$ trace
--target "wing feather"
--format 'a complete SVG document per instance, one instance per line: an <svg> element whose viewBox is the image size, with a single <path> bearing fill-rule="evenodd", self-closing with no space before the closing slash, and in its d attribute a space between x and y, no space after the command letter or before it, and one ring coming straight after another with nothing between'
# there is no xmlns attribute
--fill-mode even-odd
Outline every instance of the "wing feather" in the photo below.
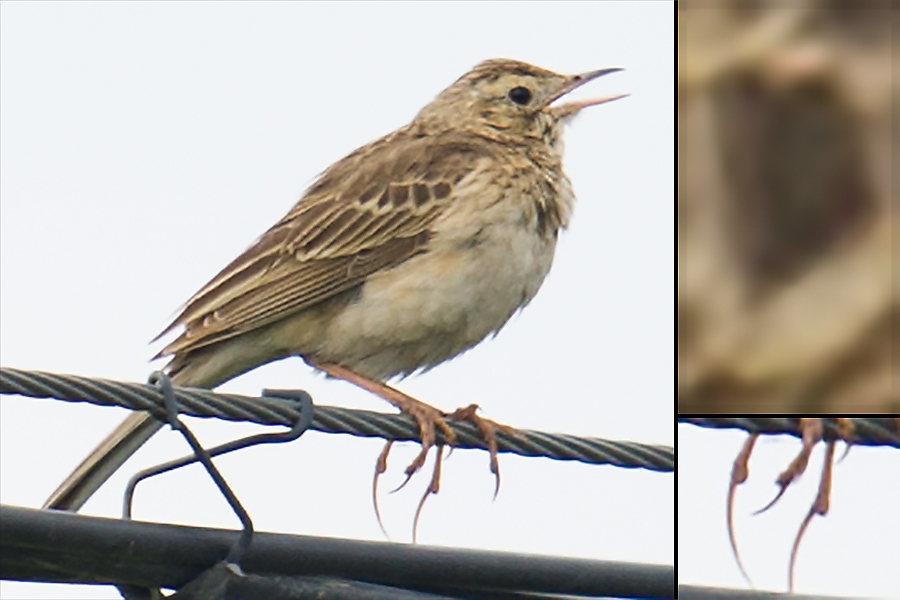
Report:
<svg viewBox="0 0 900 600"><path fill-rule="evenodd" d="M263 326L310 307L363 283L373 273L399 264L427 248L432 226L453 199L452 187L478 166L475 158L491 153L490 146L460 139L446 139L417 135L407 127L360 149L329 168L286 215L194 295L171 324L158 337L182 325L185 330L157 356L189 352Z"/></svg>

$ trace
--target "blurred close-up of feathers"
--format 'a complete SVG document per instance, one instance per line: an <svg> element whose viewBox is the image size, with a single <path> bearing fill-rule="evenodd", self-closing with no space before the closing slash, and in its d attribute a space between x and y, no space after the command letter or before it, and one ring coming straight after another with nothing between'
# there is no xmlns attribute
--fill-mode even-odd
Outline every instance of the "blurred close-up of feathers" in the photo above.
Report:
<svg viewBox="0 0 900 600"><path fill-rule="evenodd" d="M894 260L900 247L891 233L898 220L895 187L898 157L891 149L897 138L896 62L891 51L891 31L899 12L862 2L841 10L826 3L806 2L787 10L763 7L764 3L724 3L718 8L679 3L678 122L678 413L887 413L900 411L900 397L894 384L899 362L890 349L897 342L898 282Z"/></svg>

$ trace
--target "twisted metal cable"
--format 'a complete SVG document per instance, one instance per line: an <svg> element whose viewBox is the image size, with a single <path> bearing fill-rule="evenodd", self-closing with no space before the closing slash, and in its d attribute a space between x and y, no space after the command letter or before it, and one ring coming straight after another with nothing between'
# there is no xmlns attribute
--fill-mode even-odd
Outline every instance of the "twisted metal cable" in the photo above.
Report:
<svg viewBox="0 0 900 600"><path fill-rule="evenodd" d="M667 446L615 441L517 429L518 435L497 431L498 451L526 456L532 456L669 472L674 471L674 448ZM0 393L121 407L147 411L166 420L159 389L151 385L7 368L0 368ZM212 417L235 421L249 421L261 424L291 426L297 419L296 405L288 401L270 397L251 397L233 394L222 394L199 388L174 387L181 414L202 417ZM316 405L311 429L327 433L343 433L364 437L375 437L398 441L418 441L418 428L409 416ZM456 435L455 447L487 449L476 427L468 422L448 420L448 424ZM444 440L438 430L439 442Z"/></svg>
<svg viewBox="0 0 900 600"><path fill-rule="evenodd" d="M799 418L773 417L683 417L679 416L677 420L681 423L688 423L703 427L714 428L741 429L750 433L769 434L789 434L800 438ZM900 447L900 415L896 417L866 418L853 418L847 419L853 424L853 434L849 442L855 445L882 446ZM823 438L828 441L843 439L833 418L824 418L823 423Z"/></svg>

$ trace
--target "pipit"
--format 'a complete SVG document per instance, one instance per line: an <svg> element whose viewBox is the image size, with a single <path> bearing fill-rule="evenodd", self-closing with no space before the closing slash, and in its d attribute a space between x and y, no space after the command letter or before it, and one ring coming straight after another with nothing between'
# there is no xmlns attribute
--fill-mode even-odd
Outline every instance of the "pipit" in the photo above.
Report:
<svg viewBox="0 0 900 600"><path fill-rule="evenodd" d="M407 470L408 477L420 467L436 437L436 425L452 441L445 414L383 383L388 379L426 370L466 351L497 330L534 297L550 268L559 231L568 225L575 197L562 167L562 124L584 108L623 97L618 96L554 105L555 100L587 82L620 69L612 68L565 76L521 62L503 59L484 61L439 94L408 125L356 150L327 169L288 213L192 297L174 321L157 338L181 327L181 333L156 356L172 356L166 368L176 385L211 388L256 367L285 357L299 356L316 369L370 391L417 420L423 450ZM104 481L162 425L146 413L135 413L124 421L51 496L44 507L77 510ZM469 408L453 414L476 422L486 437L496 474L494 426Z"/></svg>

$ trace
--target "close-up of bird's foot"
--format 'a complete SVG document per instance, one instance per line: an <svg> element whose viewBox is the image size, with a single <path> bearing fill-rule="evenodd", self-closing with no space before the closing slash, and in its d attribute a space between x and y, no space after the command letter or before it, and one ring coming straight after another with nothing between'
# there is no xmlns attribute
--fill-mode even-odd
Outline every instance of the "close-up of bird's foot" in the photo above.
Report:
<svg viewBox="0 0 900 600"><path fill-rule="evenodd" d="M500 487L500 475L496 437L498 430L510 435L518 435L518 431L514 428L479 416L477 412L480 407L476 404L470 404L469 406L458 409L452 413L446 415L448 419L466 421L470 422L476 426L486 444L490 459L490 469L495 478L495 487L493 496L495 500Z"/></svg>
<svg viewBox="0 0 900 600"><path fill-rule="evenodd" d="M479 406L474 403L450 413L441 415L449 420L467 421L475 425L484 441L490 456L490 470L495 479L495 485L493 497L495 500L499 491L500 483L500 475L496 437L498 430L510 435L518 435L518 429L481 417L477 413ZM417 524L426 500L430 495L438 493L440 485L441 466L443 457L443 443L437 442L437 452L431 480L418 505L413 522L412 541L416 541ZM387 468L387 458L393 443L389 441L385 446L377 461L375 479L373 486L373 500L375 504L376 515L383 532L387 535L382 524L377 504L377 479ZM413 475L422 465L415 462L406 468L406 479L396 488L391 493L395 492L404 487ZM453 449L451 437L450 453ZM424 455L421 452L416 461Z"/></svg>
<svg viewBox="0 0 900 600"><path fill-rule="evenodd" d="M455 441L455 435L445 421L447 415L435 408L385 384L370 379L334 363L319 363L307 360L309 364L332 377L346 381L370 392L392 404L402 412L414 418L419 428L421 450L405 470L406 478L393 492L397 491L406 485L415 473L419 471L425 462L429 451L437 439L436 428L440 428L446 441L451 444ZM385 536L389 538L380 513L377 497L378 484L380 477L387 469L387 460L394 441L388 440L376 461L372 490L373 505L378 523ZM428 495L438 492L443 444L440 442L431 481L420 502L415 515L413 529L413 542L416 536L416 527L421 510ZM471 410L474 414L474 405L460 411ZM496 443L492 447L495 455ZM459 411L449 416L455 417Z"/></svg>
<svg viewBox="0 0 900 600"><path fill-rule="evenodd" d="M419 429L421 451L405 470L407 479L401 487L424 465L428 452L436 440L436 427L440 428L448 443L452 444L455 440L455 435L445 421L445 413L392 387L359 374L349 369L333 363L320 363L307 360L310 365L332 377L346 381L371 393L390 403L401 411L415 419ZM376 469L376 480L386 466L387 455L391 445L387 445L378 461Z"/></svg>
<svg viewBox="0 0 900 600"><path fill-rule="evenodd" d="M787 489L806 469L813 447L823 438L823 422L821 418L799 418L799 425L803 445L797 455L783 472L775 480L780 489L772 500L752 515L758 515L768 510L777 503ZM802 522L794 541L791 553L789 567L789 589L793 590L793 569L800 542L813 516L818 515L824 516L827 512L829 505L835 441L830 439L826 444L826 455L824 461L817 494ZM734 462L727 498L727 529L732 550L739 568L745 579L750 583L750 579L741 561L736 543L733 524L734 497L737 486L745 482L749 474L749 459L759 434L753 433L746 441ZM849 450L853 434L853 425L851 419L835 418L841 440L848 444L846 454Z"/></svg>
<svg viewBox="0 0 900 600"><path fill-rule="evenodd" d="M452 413L443 413L388 386L383 386L413 402L408 405L413 410L420 412L413 415L420 427L421 440L428 436L428 442L422 441L422 447L416 458L405 469L405 480L390 493L393 493L403 488L423 465L432 446L437 446L437 453L431 479L419 503L414 517L412 538L415 543L418 520L425 502L429 496L439 491L444 442L436 441L435 425L441 428L452 452L455 436L447 425L446 420L467 421L475 425L485 442L490 458L490 469L495 478L494 499L499 492L500 480L498 455L496 438L498 430L510 435L517 435L517 429L479 416L476 411L480 408L475 403L458 409ZM377 497L378 482L380 477L387 469L387 460L393 445L393 440L388 440L376 461L372 490L373 504L379 526L386 537L389 537L383 523L380 513ZM431 422L421 419L432 418ZM401 412L411 413L401 408Z"/></svg>

